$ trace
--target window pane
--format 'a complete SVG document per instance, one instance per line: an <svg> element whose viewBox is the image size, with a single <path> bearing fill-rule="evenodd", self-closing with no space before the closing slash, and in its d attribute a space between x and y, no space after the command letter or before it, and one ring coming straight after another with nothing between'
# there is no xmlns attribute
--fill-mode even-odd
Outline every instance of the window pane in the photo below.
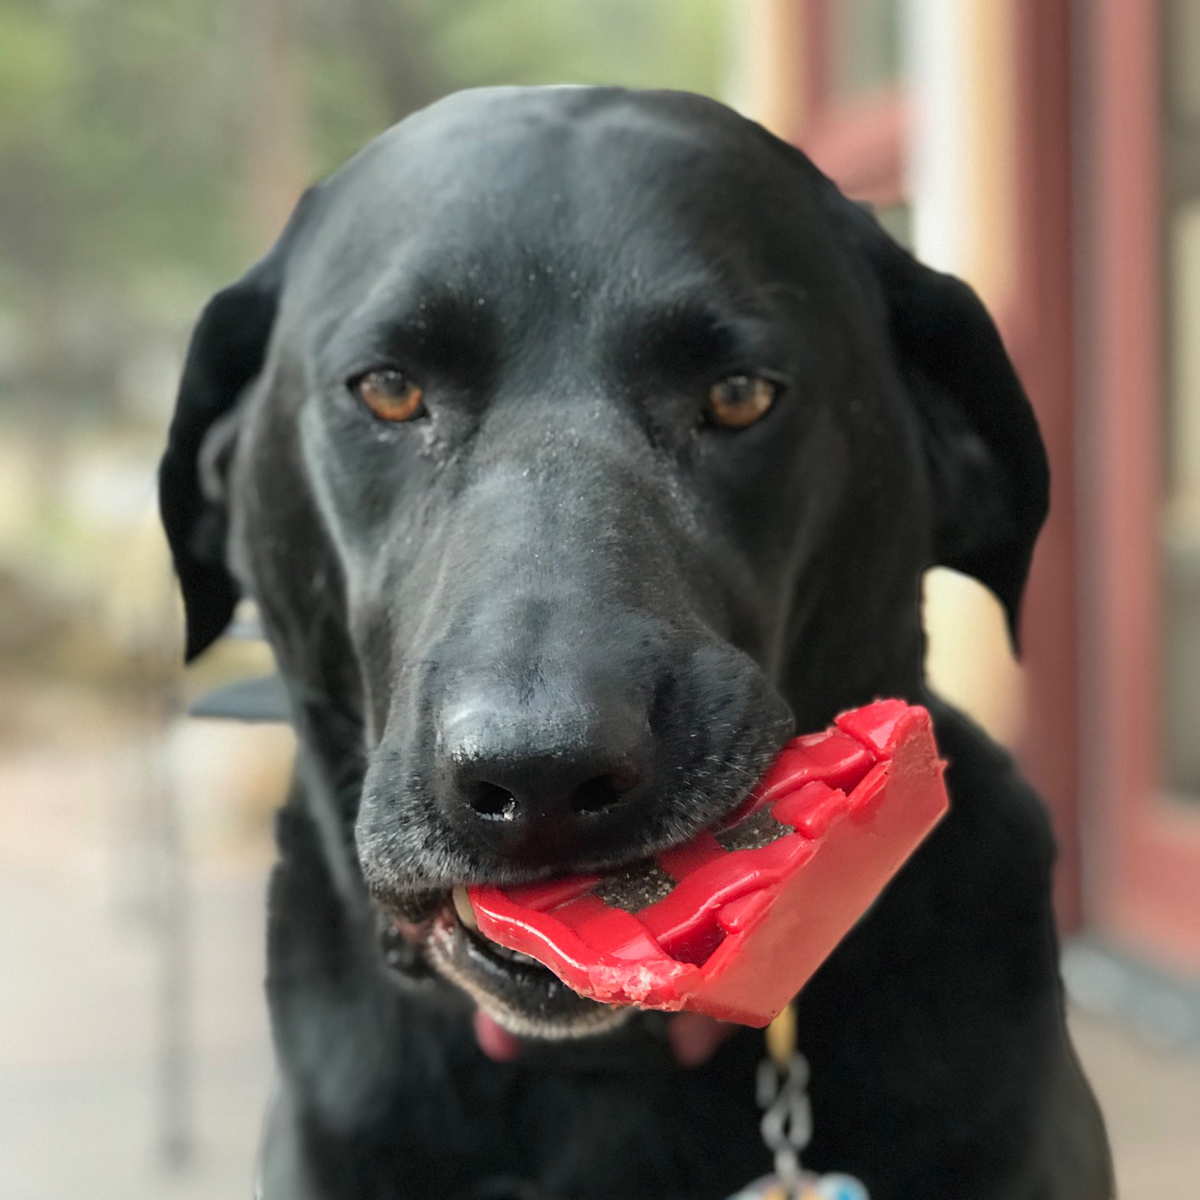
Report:
<svg viewBox="0 0 1200 1200"><path fill-rule="evenodd" d="M1180 205L1169 225L1171 335L1170 382L1166 420L1166 505L1163 524L1164 646L1164 718L1167 785L1174 791L1200 801L1200 338L1200 200Z"/></svg>
<svg viewBox="0 0 1200 1200"><path fill-rule="evenodd" d="M898 0L830 0L828 8L833 42L831 80L834 99L856 98L897 84L900 74L900 5Z"/></svg>
<svg viewBox="0 0 1200 1200"><path fill-rule="evenodd" d="M1168 5L1167 22L1167 50L1170 79L1169 89L1172 112L1176 120L1200 126L1200 4L1193 0L1174 0Z"/></svg>

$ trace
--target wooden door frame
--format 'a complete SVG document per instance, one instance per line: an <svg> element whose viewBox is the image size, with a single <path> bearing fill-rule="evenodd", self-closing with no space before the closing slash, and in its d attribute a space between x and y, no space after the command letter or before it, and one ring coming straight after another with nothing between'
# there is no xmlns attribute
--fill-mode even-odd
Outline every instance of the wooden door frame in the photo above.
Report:
<svg viewBox="0 0 1200 1200"><path fill-rule="evenodd" d="M1164 283L1163 142L1161 5L1147 0L1095 0L1085 41L1089 76L1087 147L1088 174L1087 309L1082 345L1086 359L1086 417L1081 430L1083 540L1088 588L1082 597L1085 791L1094 807L1096 835L1089 845L1085 895L1087 916L1105 932L1134 951L1195 974L1200 963L1200 814L1169 803L1161 770L1161 606L1160 517L1163 503Z"/></svg>
<svg viewBox="0 0 1200 1200"><path fill-rule="evenodd" d="M1200 814L1171 805L1163 794L1160 755L1161 572L1158 524L1162 498L1164 288L1160 4L1144 0L1098 0L1085 7L1066 0L1013 0L1017 247L1012 297L995 315L1036 410L1053 466L1052 511L1035 556L1023 614L1026 733L1019 751L1023 768L1049 804L1060 846L1055 901L1064 928L1085 924L1160 961L1196 972L1200 961ZM788 132L843 188L880 203L894 203L902 195L905 104L896 92L841 104L833 102L824 54L832 0L795 0L789 8L800 48L799 117Z"/></svg>
<svg viewBox="0 0 1200 1200"><path fill-rule="evenodd" d="M996 318L1034 408L1051 465L1051 509L1036 549L1023 604L1022 641L1024 732L1018 750L1023 770L1049 806L1058 846L1054 899L1061 929L1076 929L1083 918L1081 829L1078 518L1076 465L1074 252L1072 86L1072 0L1013 0L1016 249L1012 293Z"/></svg>

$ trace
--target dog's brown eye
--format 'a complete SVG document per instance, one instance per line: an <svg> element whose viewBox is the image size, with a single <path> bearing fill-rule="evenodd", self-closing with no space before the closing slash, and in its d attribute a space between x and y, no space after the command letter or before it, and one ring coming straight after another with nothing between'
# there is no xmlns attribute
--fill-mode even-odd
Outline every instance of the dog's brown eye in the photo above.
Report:
<svg viewBox="0 0 1200 1200"><path fill-rule="evenodd" d="M775 401L778 390L777 385L764 378L745 375L734 375L715 383L709 392L709 412L714 422L729 428L742 428L750 425L765 415Z"/></svg>
<svg viewBox="0 0 1200 1200"><path fill-rule="evenodd" d="M355 392L376 416L389 422L405 422L424 413L423 390L405 377L400 371L392 369L382 369L369 372L361 377L352 385Z"/></svg>

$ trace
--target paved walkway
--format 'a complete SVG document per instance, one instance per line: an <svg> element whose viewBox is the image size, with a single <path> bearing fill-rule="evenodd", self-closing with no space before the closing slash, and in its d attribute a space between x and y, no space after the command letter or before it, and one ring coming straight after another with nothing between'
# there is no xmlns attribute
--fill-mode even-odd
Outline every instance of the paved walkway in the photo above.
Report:
<svg viewBox="0 0 1200 1200"><path fill-rule="evenodd" d="M92 728L85 733L22 749L0 748L0 1199L5 1200L234 1200L249 1197L258 1126L273 1072L262 994L265 878L270 855L266 821L234 823L187 794L178 833L191 860L184 890L189 1008L174 1013L188 1031L190 1045L183 1091L163 1081L164 1041L169 1035L164 917L172 883L153 797L173 756L204 759L194 773L221 785L216 765L224 760L235 773L245 753L244 733L213 746L210 731L189 732L164 761L146 753L146 745L127 729ZM172 1164L164 1143L181 1123L189 1135L187 1160ZM167 1101L183 1098L184 1108L176 1113Z"/></svg>

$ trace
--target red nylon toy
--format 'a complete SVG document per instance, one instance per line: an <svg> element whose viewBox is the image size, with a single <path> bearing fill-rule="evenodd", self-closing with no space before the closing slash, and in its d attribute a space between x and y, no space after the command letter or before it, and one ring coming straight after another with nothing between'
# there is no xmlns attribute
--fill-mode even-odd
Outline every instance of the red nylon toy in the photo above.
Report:
<svg viewBox="0 0 1200 1200"><path fill-rule="evenodd" d="M664 852L643 867L611 875L575 876L517 888L473 887L467 890L482 934L542 962L576 992L605 1003L673 1011L684 1009L747 1025L766 1026L796 994L947 810L948 803L928 712L922 708L889 699L840 715L830 730L789 741L745 805L724 826Z"/></svg>

